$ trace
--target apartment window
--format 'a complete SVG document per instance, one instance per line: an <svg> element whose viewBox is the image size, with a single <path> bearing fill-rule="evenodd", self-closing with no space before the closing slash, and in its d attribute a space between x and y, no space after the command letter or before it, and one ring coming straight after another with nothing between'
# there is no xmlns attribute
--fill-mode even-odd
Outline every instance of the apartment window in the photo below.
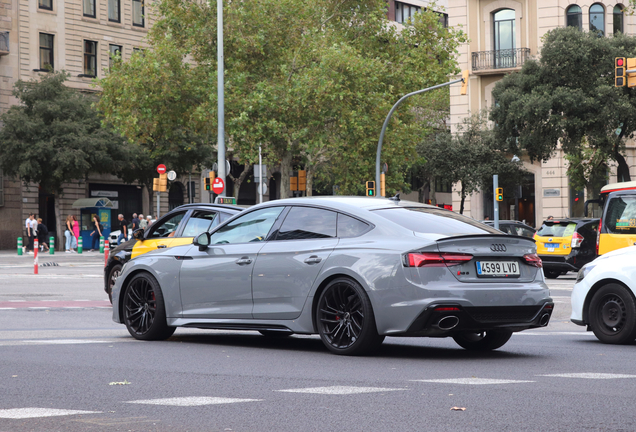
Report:
<svg viewBox="0 0 636 432"><path fill-rule="evenodd" d="M515 11L511 9L502 9L493 14L493 22L494 34L495 68L507 68L516 66L516 57L514 52L515 46Z"/></svg>
<svg viewBox="0 0 636 432"><path fill-rule="evenodd" d="M94 18L96 18L96 13L95 0L83 0L83 15L87 17Z"/></svg>
<svg viewBox="0 0 636 432"><path fill-rule="evenodd" d="M54 44L54 36L49 34L40 33L40 70L54 69L54 56L53 52Z"/></svg>
<svg viewBox="0 0 636 432"><path fill-rule="evenodd" d="M421 7L395 1L395 10L396 22L401 23L405 23L417 13L421 11Z"/></svg>
<svg viewBox="0 0 636 432"><path fill-rule="evenodd" d="M136 26L144 27L144 9L143 0L133 0L133 25Z"/></svg>
<svg viewBox="0 0 636 432"><path fill-rule="evenodd" d="M440 22L444 28L448 28L448 18L449 20L448 14L444 13L436 13L440 16L439 17Z"/></svg>
<svg viewBox="0 0 636 432"><path fill-rule="evenodd" d="M435 181L435 192L446 193L451 193L452 191L452 183L449 181L439 179L441 178L436 178Z"/></svg>
<svg viewBox="0 0 636 432"><path fill-rule="evenodd" d="M581 8L577 5L572 5L567 8L566 13L566 25L569 26L576 27L582 30L582 13Z"/></svg>
<svg viewBox="0 0 636 432"><path fill-rule="evenodd" d="M41 9L50 10L54 9L52 7L52 0L38 0L38 7Z"/></svg>
<svg viewBox="0 0 636 432"><path fill-rule="evenodd" d="M112 68L113 64L115 60L118 56L121 57L122 55L122 46L118 45L114 45L113 44L109 45L109 68Z"/></svg>
<svg viewBox="0 0 636 432"><path fill-rule="evenodd" d="M620 33L618 32L623 33L623 26L624 18L623 13L624 7L621 5L616 5L613 10L613 33L615 34Z"/></svg>
<svg viewBox="0 0 636 432"><path fill-rule="evenodd" d="M120 0L108 0L108 20L112 22L117 22L117 23L121 22L120 9Z"/></svg>
<svg viewBox="0 0 636 432"><path fill-rule="evenodd" d="M599 35L605 35L605 27L604 16L605 10L603 6L599 4L595 4L590 7L589 12L589 16L590 20L589 25L590 31L595 31L599 33Z"/></svg>
<svg viewBox="0 0 636 432"><path fill-rule="evenodd" d="M83 76L96 77L97 73L97 42L85 40L84 43L84 71Z"/></svg>

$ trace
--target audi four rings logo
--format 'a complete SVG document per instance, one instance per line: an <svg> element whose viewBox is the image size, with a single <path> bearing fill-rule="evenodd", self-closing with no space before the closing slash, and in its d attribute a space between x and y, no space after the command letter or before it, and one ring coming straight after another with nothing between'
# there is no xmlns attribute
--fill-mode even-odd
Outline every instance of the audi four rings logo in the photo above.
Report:
<svg viewBox="0 0 636 432"><path fill-rule="evenodd" d="M495 252L504 252L506 251L506 247L505 244L491 244L490 249Z"/></svg>

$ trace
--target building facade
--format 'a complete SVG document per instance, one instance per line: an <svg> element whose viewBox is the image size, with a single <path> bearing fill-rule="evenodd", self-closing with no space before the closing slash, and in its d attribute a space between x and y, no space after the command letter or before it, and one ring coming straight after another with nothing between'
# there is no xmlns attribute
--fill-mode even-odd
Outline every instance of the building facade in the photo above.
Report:
<svg viewBox="0 0 636 432"><path fill-rule="evenodd" d="M67 71L70 75L66 85L83 92L99 92L93 83L94 78L102 78L107 74L113 57L117 55L126 61L136 52L147 48L145 37L153 21L148 2L141 0L0 0L0 114L19 101L12 96L13 86L17 80L36 80L50 69ZM79 219L79 210L72 207L73 202L80 198L108 196L115 205L111 212L113 220L121 212L128 220L134 212L156 215L155 195L141 184L125 184L114 175L94 174L85 179L70 179L63 187L63 195L56 197L41 190L37 184L25 184L18 179L9 178L0 171L0 249L15 248L17 236L24 236L24 222L30 213L35 213L51 231L55 232L54 200L58 198L62 217L73 214ZM199 199L201 183L197 172L194 182L187 174L178 178L161 200L161 214L178 205ZM191 181L194 187L187 188Z"/></svg>
<svg viewBox="0 0 636 432"><path fill-rule="evenodd" d="M459 86L451 86L451 128L453 132L465 117L493 106L492 91L496 83L508 73L519 71L526 60L537 57L540 51L544 34L550 30L560 27L575 26L587 31L594 30L601 31L607 38L617 31L632 35L636 34L636 17L625 13L623 4L616 1L603 2L564 0L449 0L448 10L450 26L461 26L468 36L469 42L460 47L459 64L461 69L470 71L468 95L460 95ZM522 187L515 191L505 190L505 198L499 209L500 219L514 219L523 220L532 225L538 225L549 216L559 217L582 216L585 192L570 189L567 173L567 164L562 152L558 150L554 157L545 163L538 162L532 163L523 155L519 155L525 167L530 173ZM493 201L491 193L477 193L467 199L465 213L476 219L493 218ZM636 143L630 140L627 144L626 156L631 175L636 175ZM460 199L456 189L453 193L453 207L458 210ZM610 182L616 181L615 168L611 168Z"/></svg>

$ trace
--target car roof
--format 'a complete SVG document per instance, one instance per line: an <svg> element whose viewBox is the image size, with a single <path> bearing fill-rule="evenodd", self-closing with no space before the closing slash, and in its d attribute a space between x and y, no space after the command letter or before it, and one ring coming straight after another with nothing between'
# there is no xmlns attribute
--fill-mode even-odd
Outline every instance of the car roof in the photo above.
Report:
<svg viewBox="0 0 636 432"><path fill-rule="evenodd" d="M192 208L219 208L227 210L232 210L236 212L241 212L245 208L238 206L225 204L205 203L187 203L189 204L184 204L173 209L171 212L177 210L186 210Z"/></svg>
<svg viewBox="0 0 636 432"><path fill-rule="evenodd" d="M548 225L558 223L577 223L575 224L583 223L587 223L597 221L599 221L599 218L562 218L558 219L546 220L542 223Z"/></svg>
<svg viewBox="0 0 636 432"><path fill-rule="evenodd" d="M302 197L281 199L274 201L270 201L263 204L284 205L322 205L344 210L353 207L370 211L384 209L412 207L417 207L444 210L443 208L417 202L405 200L398 200L382 197L339 196L318 196L316 197Z"/></svg>

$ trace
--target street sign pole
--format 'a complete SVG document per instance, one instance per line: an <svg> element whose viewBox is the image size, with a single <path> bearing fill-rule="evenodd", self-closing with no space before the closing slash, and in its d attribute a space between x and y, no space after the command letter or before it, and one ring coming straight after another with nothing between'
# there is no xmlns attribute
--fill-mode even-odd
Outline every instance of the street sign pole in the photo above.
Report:
<svg viewBox="0 0 636 432"><path fill-rule="evenodd" d="M263 189L262 184L263 180L262 175L262 160L261 147L259 144L259 203L263 203Z"/></svg>
<svg viewBox="0 0 636 432"><path fill-rule="evenodd" d="M496 192L498 188L498 175L494 174L496 175L493 175L493 192L494 214L494 227L499 230L499 201L497 201Z"/></svg>
<svg viewBox="0 0 636 432"><path fill-rule="evenodd" d="M451 85L455 83L462 82L465 80L462 78L420 90L407 94L398 100L389 112L382 127L377 148L376 161L376 184L376 189L375 196L378 196L378 187L381 183L381 153L384 135L392 114L403 101L412 96L426 92L435 89Z"/></svg>
<svg viewBox="0 0 636 432"><path fill-rule="evenodd" d="M160 193L158 190L156 193L157 198L156 209L156 218L157 220L160 216Z"/></svg>
<svg viewBox="0 0 636 432"><path fill-rule="evenodd" d="M217 0L217 83L218 105L218 129L217 146L218 168L218 176L225 182L227 173L225 164L226 158L226 153L224 137L224 65L223 42L223 0ZM226 196L224 190L219 196Z"/></svg>

